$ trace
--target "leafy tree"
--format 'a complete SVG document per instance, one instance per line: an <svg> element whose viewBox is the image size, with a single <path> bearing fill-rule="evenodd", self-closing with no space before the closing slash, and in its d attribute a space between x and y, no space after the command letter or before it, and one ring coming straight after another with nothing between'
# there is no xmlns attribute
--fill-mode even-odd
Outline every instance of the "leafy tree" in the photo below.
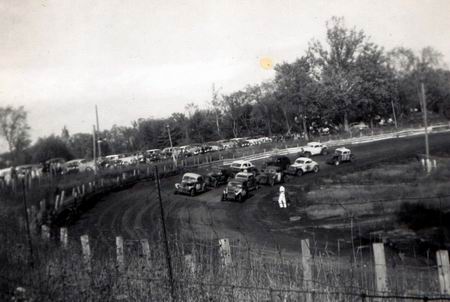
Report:
<svg viewBox="0 0 450 302"><path fill-rule="evenodd" d="M69 160L73 158L73 155L64 141L60 138L56 136L52 135L45 138L41 138L36 142L32 148L32 153L31 151L33 162L40 163L44 162L49 159L59 157L66 159L64 160Z"/></svg>
<svg viewBox="0 0 450 302"><path fill-rule="evenodd" d="M10 106L5 107L0 107L0 134L6 141L8 145L9 151L13 158L13 161L18 161L20 153L27 148L30 144L29 132L30 128L27 122L27 113L23 106L16 108Z"/></svg>
<svg viewBox="0 0 450 302"><path fill-rule="evenodd" d="M93 139L92 134L82 133L74 133L69 139L68 143L67 143L70 150L70 153L76 158L93 158ZM102 151L104 154L104 150L102 145Z"/></svg>
<svg viewBox="0 0 450 302"><path fill-rule="evenodd" d="M316 41L312 43L308 52L308 57L315 69L314 73L329 91L328 95L333 97L332 101L336 106L337 112L340 116L346 131L349 131L349 113L356 99L356 89L361 82L361 78L358 75L355 64L364 47L367 47L366 37L363 31L358 31L355 29L349 29L345 26L343 18L333 17L327 24L327 47L324 47L320 42Z"/></svg>

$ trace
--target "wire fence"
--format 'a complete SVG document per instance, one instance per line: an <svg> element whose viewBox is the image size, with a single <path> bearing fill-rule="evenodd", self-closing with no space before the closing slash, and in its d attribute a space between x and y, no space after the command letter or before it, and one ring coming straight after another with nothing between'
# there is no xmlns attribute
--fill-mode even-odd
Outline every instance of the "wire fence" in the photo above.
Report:
<svg viewBox="0 0 450 302"><path fill-rule="evenodd" d="M181 239L176 236L169 238L173 279L169 279L164 245L161 239L123 240L122 246L118 246L117 239L110 234L100 244L94 237L89 240L90 250L88 259L79 238L72 238L64 245L53 235L48 239L34 238L33 267L29 262L29 251L23 233L9 230L1 233L1 240L4 244L0 249L0 300L7 300L23 296L26 301L309 301L450 301L450 297L441 294L438 270L440 266L433 262L426 266L386 263L387 289L381 292L377 287L376 266L371 246L357 260L331 256L311 245L310 250L312 254L307 263L311 269L311 278L307 277L307 268L304 261L304 252L290 253L255 246L244 241L231 239L229 243L230 255L224 255L221 243L216 240L198 241ZM102 244L110 240L110 245ZM229 256L230 262L223 260Z"/></svg>

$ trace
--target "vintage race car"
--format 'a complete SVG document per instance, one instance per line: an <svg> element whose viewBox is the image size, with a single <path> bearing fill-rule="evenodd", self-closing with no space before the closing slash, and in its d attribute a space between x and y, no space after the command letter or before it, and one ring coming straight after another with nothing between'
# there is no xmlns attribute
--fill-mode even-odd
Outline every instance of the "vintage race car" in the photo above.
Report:
<svg viewBox="0 0 450 302"><path fill-rule="evenodd" d="M300 176L308 172L312 172L316 173L319 172L319 164L311 159L306 157L298 157L294 162L288 169L287 173L291 175L296 175Z"/></svg>
<svg viewBox="0 0 450 302"><path fill-rule="evenodd" d="M267 160L264 165L266 167L273 166L277 166L281 168L282 170L286 170L290 165L291 163L290 158L284 155L271 155Z"/></svg>
<svg viewBox="0 0 450 302"><path fill-rule="evenodd" d="M354 160L354 155L352 154L350 149L343 147L341 148L337 148L335 151L335 152L332 157L328 158L327 161L328 164L337 165L344 162L350 162Z"/></svg>
<svg viewBox="0 0 450 302"><path fill-rule="evenodd" d="M176 183L175 186L175 190L174 194L182 193L183 194L188 194L194 197L197 193L201 193L206 191L206 184L203 176L195 173L185 173L182 178L182 179L181 183Z"/></svg>
<svg viewBox="0 0 450 302"><path fill-rule="evenodd" d="M328 154L328 150L327 146L321 143L317 142L308 142L306 146L302 147L299 153L299 156L304 157L309 157L317 155L326 155Z"/></svg>
<svg viewBox="0 0 450 302"><path fill-rule="evenodd" d="M241 202L241 201L245 200L248 196L248 185L247 187L248 182L246 180L240 179L234 179L229 182L223 192L222 197L222 201L232 200Z"/></svg>
<svg viewBox="0 0 450 302"><path fill-rule="evenodd" d="M234 179L242 180L247 182L247 185L248 191L255 190L259 188L259 185L254 174L249 172L241 172L236 174Z"/></svg>
<svg viewBox="0 0 450 302"><path fill-rule="evenodd" d="M273 186L278 183L281 183L286 181L287 180L286 175L284 175L282 168L278 166L269 166L262 170L260 174L256 176L257 181L259 184L263 184Z"/></svg>
<svg viewBox="0 0 450 302"><path fill-rule="evenodd" d="M205 177L206 185L212 187L216 187L222 184L226 184L227 182L233 178L233 174L230 171L230 170L224 167L213 167L210 172L209 171Z"/></svg>

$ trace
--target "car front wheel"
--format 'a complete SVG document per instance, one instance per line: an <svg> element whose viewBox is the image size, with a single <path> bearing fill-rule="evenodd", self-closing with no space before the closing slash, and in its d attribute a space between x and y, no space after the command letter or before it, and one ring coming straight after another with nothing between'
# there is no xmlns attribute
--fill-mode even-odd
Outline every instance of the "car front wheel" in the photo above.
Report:
<svg viewBox="0 0 450 302"><path fill-rule="evenodd" d="M191 189L193 190L190 190L190 196L195 196L195 189Z"/></svg>
<svg viewBox="0 0 450 302"><path fill-rule="evenodd" d="M302 176L303 174L303 170L302 169L298 169L296 172L297 177L298 176Z"/></svg>
<svg viewBox="0 0 450 302"><path fill-rule="evenodd" d="M313 169L314 173L320 172L319 171L319 166L315 166Z"/></svg>

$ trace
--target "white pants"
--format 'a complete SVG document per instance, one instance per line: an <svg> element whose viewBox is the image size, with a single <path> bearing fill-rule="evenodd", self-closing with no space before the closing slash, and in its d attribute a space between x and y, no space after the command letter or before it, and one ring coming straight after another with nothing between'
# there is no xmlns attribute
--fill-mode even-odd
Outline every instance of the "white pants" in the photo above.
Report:
<svg viewBox="0 0 450 302"><path fill-rule="evenodd" d="M279 198L278 200L280 209L281 208L287 208L287 206L285 194L284 192L280 192Z"/></svg>

